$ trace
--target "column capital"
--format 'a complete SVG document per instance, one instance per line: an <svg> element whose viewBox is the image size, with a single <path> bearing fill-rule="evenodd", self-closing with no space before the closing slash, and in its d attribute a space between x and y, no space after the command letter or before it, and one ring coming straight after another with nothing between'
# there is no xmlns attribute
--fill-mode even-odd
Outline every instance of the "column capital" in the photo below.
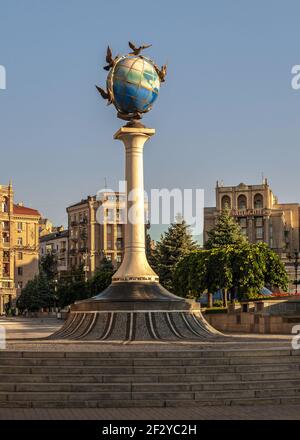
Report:
<svg viewBox="0 0 300 440"><path fill-rule="evenodd" d="M137 127L132 127L122 126L114 135L114 139L121 139L125 135L140 135L144 136L149 137L153 136L155 133L155 129L151 128L142 127L136 128Z"/></svg>

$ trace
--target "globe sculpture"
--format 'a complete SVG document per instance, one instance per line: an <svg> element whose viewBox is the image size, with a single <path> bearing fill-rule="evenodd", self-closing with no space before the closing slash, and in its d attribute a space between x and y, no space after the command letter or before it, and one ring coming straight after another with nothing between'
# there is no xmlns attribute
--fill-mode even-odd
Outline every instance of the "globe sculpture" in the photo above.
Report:
<svg viewBox="0 0 300 440"><path fill-rule="evenodd" d="M114 104L120 114L135 115L144 113L149 111L158 96L160 85L159 77L155 69L152 61L143 57L127 55L121 58L113 68L108 76L107 83L107 87L112 93Z"/></svg>
<svg viewBox="0 0 300 440"><path fill-rule="evenodd" d="M161 83L165 80L166 66L158 68L153 61L141 55L141 51L149 46L136 47L133 43L129 43L132 52L127 55L113 57L108 46L106 60L107 64L104 68L108 73L106 90L96 86L101 96L117 109L118 117L129 121L115 133L114 139L121 141L125 148L125 168L127 221L125 225L124 252L122 261L112 278L112 283L103 291L92 298L72 304L68 319L62 328L52 338L97 340L102 341L145 341L149 340L212 339L218 336L218 332L211 327L202 316L199 303L179 297L168 291L159 283L159 277L150 266L145 254L145 240L143 154L144 145L155 133L155 129L145 127L139 120L150 109L157 98Z"/></svg>
<svg viewBox="0 0 300 440"><path fill-rule="evenodd" d="M114 104L118 112L118 117L126 120L141 119L143 113L148 112L157 98L159 91L161 82L164 82L166 73L167 66L163 65L160 69L151 59L145 57L140 54L142 50L151 46L141 46L137 48L133 43L128 43L133 52L123 56L117 56L113 58L111 49L108 46L106 58L108 65L103 68L109 71L106 83L107 91L96 86L103 98L108 100L108 104Z"/></svg>

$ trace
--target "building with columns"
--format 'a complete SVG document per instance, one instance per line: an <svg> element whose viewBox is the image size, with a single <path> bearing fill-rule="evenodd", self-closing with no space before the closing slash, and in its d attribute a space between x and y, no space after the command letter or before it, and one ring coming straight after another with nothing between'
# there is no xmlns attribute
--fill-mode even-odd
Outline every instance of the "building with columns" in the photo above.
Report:
<svg viewBox="0 0 300 440"><path fill-rule="evenodd" d="M40 215L37 210L25 207L22 203L14 204L14 192L11 182L8 186L0 185L0 285L0 314L3 314L6 306L13 306L17 297L21 290L38 272L39 250L39 225Z"/></svg>
<svg viewBox="0 0 300 440"><path fill-rule="evenodd" d="M227 206L241 227L243 233L251 243L256 243L262 241L267 243L273 250L277 252L285 264L291 281L290 290L294 290L295 286L291 284L295 278L294 267L287 257L291 254L299 251L300 206L299 203L279 203L277 198L273 193L266 178L263 183L258 185L249 185L242 183L236 186L225 186L217 182L216 189L216 207L208 207L204 208L204 244L208 238L208 231L214 227L220 211Z"/></svg>
<svg viewBox="0 0 300 440"><path fill-rule="evenodd" d="M124 193L103 192L95 196L90 196L67 208L69 237L69 268L74 267L78 267L81 263L88 275L93 274L99 265L104 257L111 261L116 268L122 261L124 244L125 230L124 218L126 198ZM103 220L99 222L99 217L102 211L103 216Z"/></svg>

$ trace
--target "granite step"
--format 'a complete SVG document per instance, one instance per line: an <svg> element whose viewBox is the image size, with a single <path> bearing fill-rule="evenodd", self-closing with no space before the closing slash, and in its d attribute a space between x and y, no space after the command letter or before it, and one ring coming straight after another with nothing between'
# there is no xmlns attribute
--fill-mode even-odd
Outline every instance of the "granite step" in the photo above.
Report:
<svg viewBox="0 0 300 440"><path fill-rule="evenodd" d="M72 351L18 351L4 350L0 351L0 359L8 357L15 358L100 358L126 358L130 359L147 358L185 358L192 357L196 358L203 357L249 357L284 356L289 355L300 356L300 350L294 350L287 348L271 349L267 348L265 349L209 349L187 350L173 350L151 351L101 351L97 352L85 351L80 351L76 352Z"/></svg>
<svg viewBox="0 0 300 440"><path fill-rule="evenodd" d="M296 352L288 349L255 350L206 350L135 352L36 352L0 351L0 407L13 407L17 408L36 407L74 408L87 407L143 407L223 405L300 404L300 350Z"/></svg>
<svg viewBox="0 0 300 440"><path fill-rule="evenodd" d="M258 364L262 365L267 364L295 364L300 366L300 356L287 355L283 356L253 356L255 357L239 356L230 357L226 356L222 357L178 358L151 359L146 358L132 359L117 358L113 359L109 358L105 359L91 358L87 357L83 358L60 358L42 357L40 356L35 358L31 357L22 358L4 357L0 358L0 366L14 366L16 365L25 367L28 366L72 366L76 367L85 366L113 367L116 365L124 367L144 367L148 368L163 367L207 366L214 365L249 365Z"/></svg>

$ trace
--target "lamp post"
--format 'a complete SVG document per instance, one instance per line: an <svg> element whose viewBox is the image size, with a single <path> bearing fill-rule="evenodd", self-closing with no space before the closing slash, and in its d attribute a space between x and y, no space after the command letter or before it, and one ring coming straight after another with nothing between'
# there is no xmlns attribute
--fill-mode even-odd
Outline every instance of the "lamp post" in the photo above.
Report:
<svg viewBox="0 0 300 440"><path fill-rule="evenodd" d="M293 253L294 254L288 254L288 257L289 261L293 262L293 264L295 271L295 287L296 285L295 292L296 296L298 293L298 276L299 258L299 252L295 249Z"/></svg>

